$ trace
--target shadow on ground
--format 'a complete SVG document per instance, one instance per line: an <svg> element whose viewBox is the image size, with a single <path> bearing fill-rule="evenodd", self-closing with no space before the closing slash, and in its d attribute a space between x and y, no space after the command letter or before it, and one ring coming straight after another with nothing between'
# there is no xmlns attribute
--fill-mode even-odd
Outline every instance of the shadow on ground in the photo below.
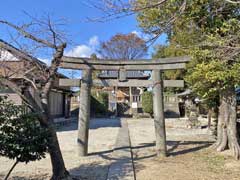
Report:
<svg viewBox="0 0 240 180"><path fill-rule="evenodd" d="M215 142L211 141L167 141L167 146L170 146L167 151L168 152L168 156L176 156L194 152L207 148L213 144ZM97 156L95 155L102 157L103 159L110 160L118 160L112 157L111 156L111 152L112 154L113 150L109 150L107 151L103 151L91 153L88 154L88 156ZM139 151L137 152L146 151L146 148L153 148L155 147L155 143L143 143L142 145L136 146L131 147L132 151L137 150ZM155 157L156 155L155 151L148 151L147 155L145 156L139 156L134 158L134 160L138 160L150 158ZM128 147L122 147L118 149L123 149Z"/></svg>
<svg viewBox="0 0 240 180"><path fill-rule="evenodd" d="M100 163L91 163L93 164L82 165L76 168L69 170L70 173L73 178L79 180L105 180L108 178L109 168L113 165L119 163L119 162L121 159L118 161L114 161L106 165L104 165ZM113 178L117 180L122 180L127 174L132 173L125 169L126 170L122 171L120 176Z"/></svg>
<svg viewBox="0 0 240 180"><path fill-rule="evenodd" d="M117 150L121 150L126 151L124 150L128 151L128 147L122 147L120 148L116 148L112 150L103 151L90 153L89 152L88 156L98 156L106 160L111 160L109 161L115 160L117 161L125 158L126 157L116 158L112 157L112 153L111 155L112 152Z"/></svg>
<svg viewBox="0 0 240 180"><path fill-rule="evenodd" d="M96 162L94 163L82 165L73 169L70 169L69 172L74 179L85 180L106 180L107 178L109 166L108 164L106 165L99 163Z"/></svg>
<svg viewBox="0 0 240 180"><path fill-rule="evenodd" d="M69 172L74 180L106 180L108 175L108 171L111 164L110 163L106 164L107 163L104 164L100 162L95 162L93 163L80 165L80 166L69 170ZM50 174L36 174L29 176L22 174L14 174L13 172L13 175L9 177L9 180L46 180L50 179ZM128 172L122 172L122 176L124 177L126 173L127 174L130 172ZM3 179L4 175L2 174L0 174L0 179ZM121 178L123 177L119 177L119 180L123 179ZM117 162L113 162L111 163L115 163Z"/></svg>
<svg viewBox="0 0 240 180"><path fill-rule="evenodd" d="M29 176L19 175L10 175L9 179L7 180L45 180L50 179L50 175L48 174L40 174L36 175ZM3 179L4 177L4 175L0 174L0 179Z"/></svg>
<svg viewBox="0 0 240 180"><path fill-rule="evenodd" d="M215 142L211 141L167 141L167 146L170 146L167 151L169 157L170 156L176 156L185 154L198 151L208 147L212 145ZM132 150L136 150L141 151L141 148L144 152L144 148L154 148L155 144L156 143L144 143L140 145L132 147ZM153 151L150 151L153 153L149 153L146 155L139 156L133 159L137 160L145 159L149 158L157 156L155 155L157 154Z"/></svg>
<svg viewBox="0 0 240 180"><path fill-rule="evenodd" d="M86 164L82 165L73 169L70 169L69 172L74 180L106 180L107 178L108 171L109 167L109 165L105 165L100 163L94 162L96 163ZM12 176L10 176L9 180L46 180L50 179L50 174L36 174L29 176L22 174L14 174L14 172ZM3 179L4 175L2 174L0 174L0 179Z"/></svg>

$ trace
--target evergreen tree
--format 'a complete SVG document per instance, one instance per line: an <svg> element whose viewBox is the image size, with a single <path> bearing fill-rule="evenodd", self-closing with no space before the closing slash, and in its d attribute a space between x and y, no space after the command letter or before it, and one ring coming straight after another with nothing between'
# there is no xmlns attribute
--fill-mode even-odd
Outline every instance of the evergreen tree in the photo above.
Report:
<svg viewBox="0 0 240 180"><path fill-rule="evenodd" d="M240 48L239 46L240 42L240 13L240 5L221 0L198 0L194 1L186 0L173 0L167 1L160 6L145 9L138 12L138 18L139 24L145 32L155 35L164 32L168 34L169 42L171 46L167 48L173 47L184 50L188 54L192 56L192 60L188 67L186 79L189 84L194 91L203 98L213 103L217 99L219 99L218 138L215 147L218 151L225 150L228 146L232 151L234 156L238 159L240 155L240 149L238 141L238 137L236 127L236 100L235 87L240 84L238 76L240 72L239 64ZM143 0L137 0L138 5L146 6L149 1Z"/></svg>

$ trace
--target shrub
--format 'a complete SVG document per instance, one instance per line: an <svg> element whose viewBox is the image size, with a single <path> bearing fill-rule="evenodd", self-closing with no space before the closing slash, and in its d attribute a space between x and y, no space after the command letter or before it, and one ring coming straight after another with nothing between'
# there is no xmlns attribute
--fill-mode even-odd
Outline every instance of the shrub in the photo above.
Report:
<svg viewBox="0 0 240 180"><path fill-rule="evenodd" d="M149 113L152 117L153 113L153 97L152 92L146 91L145 91L142 96L142 107L144 112L147 113Z"/></svg>
<svg viewBox="0 0 240 180"><path fill-rule="evenodd" d="M13 169L19 162L23 162L27 163L31 161L39 160L45 158L45 154L47 151L47 141L48 133L45 129L41 127L40 123L39 123L37 115L33 114L23 114L23 109L21 106L17 106L10 102L5 99L7 98L0 97L0 155L15 160L15 162L12 167L9 171L5 178L6 179L8 178Z"/></svg>
<svg viewBox="0 0 240 180"><path fill-rule="evenodd" d="M108 93L104 92L99 92L97 93L93 91L91 97L91 114L100 115L106 115L108 112Z"/></svg>

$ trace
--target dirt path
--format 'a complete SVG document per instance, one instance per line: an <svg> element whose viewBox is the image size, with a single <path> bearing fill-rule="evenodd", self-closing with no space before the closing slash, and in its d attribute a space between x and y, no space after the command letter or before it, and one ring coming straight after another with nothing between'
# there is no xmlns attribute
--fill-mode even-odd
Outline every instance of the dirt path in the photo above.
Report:
<svg viewBox="0 0 240 180"><path fill-rule="evenodd" d="M147 119L128 119L128 124L130 133L136 176L137 180L210 180L239 180L240 174L240 163L227 155L222 153L216 153L209 148L213 141L213 139L208 133L207 129L198 129L196 130L186 129L186 120L168 119L166 120L167 134L167 144L169 157L160 159L156 157L154 146L155 138L153 120ZM203 125L207 121L202 121Z"/></svg>
<svg viewBox="0 0 240 180"><path fill-rule="evenodd" d="M118 134L115 146L114 151L112 154L113 161L112 162L109 168L107 180L135 180L135 177L133 163L131 149L130 139L128 125L126 120L122 119L121 120L121 127Z"/></svg>

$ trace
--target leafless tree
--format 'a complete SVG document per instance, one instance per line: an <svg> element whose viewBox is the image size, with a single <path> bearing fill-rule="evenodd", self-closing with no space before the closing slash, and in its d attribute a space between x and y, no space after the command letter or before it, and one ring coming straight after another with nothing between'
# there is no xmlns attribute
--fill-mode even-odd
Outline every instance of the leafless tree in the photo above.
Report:
<svg viewBox="0 0 240 180"><path fill-rule="evenodd" d="M113 59L118 59L122 60L127 59L129 60L134 59L141 58L145 56L147 52L147 48L145 40L139 37L135 34L133 33L129 33L131 34L117 34L110 38L110 40L101 43L100 46L99 52L104 58Z"/></svg>
<svg viewBox="0 0 240 180"><path fill-rule="evenodd" d="M11 62L2 60L0 63L0 84L5 87L9 88L20 96L24 102L31 110L39 115L39 120L42 126L48 129L50 134L49 139L49 147L48 147L51 159L53 175L51 179L54 180L72 179L66 169L58 141L55 129L53 124L53 120L50 115L49 108L49 94L54 84L60 61L66 47L66 42L62 38L62 34L57 31L54 23L49 16L44 20L33 19L31 23L20 25L16 25L4 20L0 20L0 24L8 26L16 32L16 34L32 42L36 45L35 47L47 48L52 50L53 54L50 66L47 66L40 61L23 50L18 49L3 40L0 40L0 48L3 52L7 52L11 54L16 58L22 61L24 63L21 67L16 64L14 66L14 61ZM22 79L21 84L19 84L12 80L14 76ZM32 93L33 89L35 93Z"/></svg>

